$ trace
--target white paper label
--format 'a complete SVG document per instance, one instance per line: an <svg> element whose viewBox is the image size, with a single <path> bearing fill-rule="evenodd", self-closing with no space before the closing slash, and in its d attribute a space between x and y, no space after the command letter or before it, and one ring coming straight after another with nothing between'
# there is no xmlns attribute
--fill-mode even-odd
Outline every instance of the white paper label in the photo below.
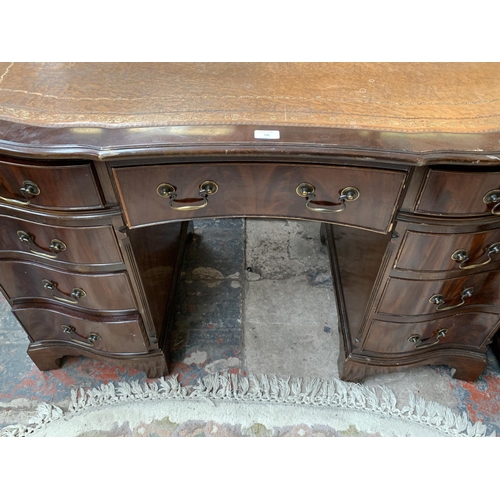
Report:
<svg viewBox="0 0 500 500"><path fill-rule="evenodd" d="M280 132L277 130L255 130L254 133L254 138L257 139L279 139L280 137Z"/></svg>

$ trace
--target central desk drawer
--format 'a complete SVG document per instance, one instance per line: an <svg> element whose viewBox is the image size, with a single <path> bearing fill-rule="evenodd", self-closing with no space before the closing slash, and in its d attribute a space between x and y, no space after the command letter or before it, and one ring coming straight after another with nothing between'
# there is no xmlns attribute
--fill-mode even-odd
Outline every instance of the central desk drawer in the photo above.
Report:
<svg viewBox="0 0 500 500"><path fill-rule="evenodd" d="M114 168L113 172L129 228L174 220L236 216L279 217L319 220L364 228L383 233L387 232L392 220L405 183L406 172L373 168L264 163L232 164L180 164Z"/></svg>

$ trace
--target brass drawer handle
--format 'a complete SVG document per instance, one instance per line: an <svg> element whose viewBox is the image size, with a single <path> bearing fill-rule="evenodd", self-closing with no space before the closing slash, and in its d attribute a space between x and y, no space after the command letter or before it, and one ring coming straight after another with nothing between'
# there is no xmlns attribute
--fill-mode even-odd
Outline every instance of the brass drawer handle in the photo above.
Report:
<svg viewBox="0 0 500 500"><path fill-rule="evenodd" d="M440 294L436 294L430 297L429 302L436 305L436 311L444 311L454 309L459 307L465 304L465 300L471 297L473 292L473 288L469 287L464 289L461 294L460 298L461 302L457 304L449 306L443 306L446 302L445 298Z"/></svg>
<svg viewBox="0 0 500 500"><path fill-rule="evenodd" d="M29 180L25 180L20 190L21 194L23 195L24 199L9 198L2 196L0 196L0 200L9 203L25 206L30 204L30 199L40 194L40 188L33 182Z"/></svg>
<svg viewBox="0 0 500 500"><path fill-rule="evenodd" d="M197 210L204 208L208 205L208 196L215 194L218 190L218 185L213 181L206 180L200 186L199 195L201 199L194 201L203 203L200 205L189 205L182 204L184 200L177 200L177 196L176 188L170 184L166 183L160 184L157 188L157 194L170 200L169 204L172 209L180 211ZM179 204L179 206L174 206L174 203Z"/></svg>
<svg viewBox="0 0 500 500"><path fill-rule="evenodd" d="M33 236L28 233L21 230L16 232L21 241L27 244L29 251L35 255L47 258L54 259L58 258L58 253L65 251L67 247L66 247L65 243L60 240L56 239L52 239L49 248L51 253L46 252L35 244ZM36 250L32 248L32 245L40 249L41 250Z"/></svg>
<svg viewBox="0 0 500 500"><path fill-rule="evenodd" d="M315 186L305 182L298 185L295 192L300 196L306 198L306 208L311 211L325 213L336 213L344 211L346 208L346 202L357 200L359 198L360 194L359 190L354 187L347 187L342 190L339 197L339 200L341 207L336 209L321 207L323 206L311 206L311 203L319 205L318 202L312 202L316 196L315 193ZM333 203L327 202L331 204Z"/></svg>
<svg viewBox="0 0 500 500"><path fill-rule="evenodd" d="M58 296L53 293L57 290L57 284L52 281L43 278L42 283L44 288L52 291L53 298L61 302L71 304L79 304L78 300L86 296L86 292L80 288L73 288L73 289L70 295L72 299L67 298Z"/></svg>
<svg viewBox="0 0 500 500"><path fill-rule="evenodd" d="M492 190L485 194L483 198L483 202L488 205L489 204L495 203L495 204L491 210L492 215L500 215L500 210L498 210L500 207L500 190Z"/></svg>
<svg viewBox="0 0 500 500"><path fill-rule="evenodd" d="M492 260L492 255L500 252L500 242L496 242L488 246L486 254L488 259L480 263L463 266L469 259L468 253L465 249L461 249L457 250L451 255L451 259L455 261L460 263L459 268L465 270L477 268L489 264Z"/></svg>
<svg viewBox="0 0 500 500"><path fill-rule="evenodd" d="M410 336L407 340L414 344L415 349L418 349L430 347L439 343L441 339L445 336L448 331L447 329L439 329L435 334L436 340L431 342L432 338L427 342L422 342L419 335L414 335Z"/></svg>
<svg viewBox="0 0 500 500"><path fill-rule="evenodd" d="M77 333L75 327L68 325L62 325L62 329L63 333L68 334L74 342L88 347L94 347L94 344L98 341L102 339L98 334L93 332L86 338ZM79 339L74 338L75 335L81 338Z"/></svg>

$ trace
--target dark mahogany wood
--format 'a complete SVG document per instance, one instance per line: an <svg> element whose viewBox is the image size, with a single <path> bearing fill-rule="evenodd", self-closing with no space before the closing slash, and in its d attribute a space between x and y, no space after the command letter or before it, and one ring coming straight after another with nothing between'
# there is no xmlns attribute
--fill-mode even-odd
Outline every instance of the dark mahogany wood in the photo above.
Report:
<svg viewBox="0 0 500 500"><path fill-rule="evenodd" d="M48 164L42 165L23 163L0 157L0 196L15 201L0 200L3 203L16 205L16 201L23 203L29 200L29 205L36 208L66 210L78 210L104 207L98 190L90 164L82 164L54 165ZM23 197L20 192L25 181L32 181L38 186L40 193L34 196Z"/></svg>
<svg viewBox="0 0 500 500"><path fill-rule="evenodd" d="M133 227L171 220L225 216L257 216L298 218L325 221L354 226L385 233L390 225L406 179L406 172L380 169L331 166L313 166L297 164L261 163L243 164L186 164L113 169L117 183L128 226ZM338 213L325 213L312 211L306 208L306 199L297 195L296 188L305 181L315 188L315 197L310 204L314 208L342 209L338 196L345 187L356 187L360 194L357 200L346 202L345 210ZM185 211L175 210L170 205L170 199L158 195L157 188L164 182L176 187L178 197L172 205L176 207L201 205L200 186L206 180L214 181L218 186L218 192L208 197L208 204L205 208ZM142 189L136 189L139 182Z"/></svg>
<svg viewBox="0 0 500 500"><path fill-rule="evenodd" d="M28 258L53 264L57 262L68 263L75 265L105 265L122 263L122 259L113 230L112 226L80 227L71 227L57 226L50 224L41 224L15 217L0 215L0 257ZM58 253L54 259L49 257L53 255L50 249L52 239L58 239L66 245L66 249ZM33 237L34 244L30 248L38 253L34 254L26 243L22 242L17 234L20 230L26 232ZM47 253L46 257L38 255Z"/></svg>
<svg viewBox="0 0 500 500"><path fill-rule="evenodd" d="M102 316L80 313L69 309L59 308L53 305L49 308L44 304L32 302L13 307L13 312L29 334L32 341L37 342L48 340L55 340L65 342L74 348L82 347L100 353L147 353L149 345L138 314ZM92 334L98 334L100 338L91 346L89 339ZM70 335L63 330L64 325L74 328L75 333Z"/></svg>
<svg viewBox="0 0 500 500"><path fill-rule="evenodd" d="M375 353L393 354L414 353L425 355L426 350L434 350L444 348L460 348L470 350L485 350L485 342L498 325L500 321L498 315L484 313L478 314L474 313L465 314L461 313L431 321L404 323L397 323L389 321L373 321L370 327L365 341L362 346L362 351L369 355L368 351ZM415 335L419 336L421 343L417 344L407 339ZM438 339L436 333L443 329L447 330L444 336Z"/></svg>
<svg viewBox="0 0 500 500"><path fill-rule="evenodd" d="M431 273L450 271L454 271L462 273L469 270L460 270L460 263L450 257L458 250L466 250L468 257L468 261L463 263L461 267L477 266L484 263L486 264L473 269L478 272L487 269L500 267L500 254L491 254L491 260L489 264L488 247L500 241L500 231L499 227L489 230L479 230L478 226L473 227L464 232L462 226L456 229L457 233L452 234L448 233L430 232L430 228L439 231L444 227L437 225L432 227L421 224L412 226L410 230L404 231L405 226L397 224L396 231L402 231L403 241L393 267L398 270Z"/></svg>
<svg viewBox="0 0 500 500"><path fill-rule="evenodd" d="M324 224L322 228L325 241L329 245L334 283L340 285L336 289L337 308L341 316L349 323L345 325L346 335L353 335L348 340L355 344L362 326L366 311L373 298L373 293L387 250L388 244L391 240L391 235L377 235L354 228L334 226Z"/></svg>
<svg viewBox="0 0 500 500"><path fill-rule="evenodd" d="M129 231L129 237L134 256L135 263L140 282L143 288L148 308L160 346L165 349L170 326L170 322L173 315L173 305L177 280L186 242L188 222L174 222L157 226L137 229Z"/></svg>
<svg viewBox="0 0 500 500"><path fill-rule="evenodd" d="M83 347L76 347L64 341L45 340L40 342L34 342L29 345L27 352L34 363L40 370L44 371L58 369L63 365L64 358L68 356L83 356L99 360L118 367L132 368L144 371L149 378L156 378L165 376L169 373L163 351L156 349L147 353L135 354L128 354L112 353L100 354L93 350L87 349Z"/></svg>
<svg viewBox="0 0 500 500"><path fill-rule="evenodd" d="M442 170L431 169L428 174L422 194L416 205L416 212L435 215L459 216L463 217L489 215L496 203L486 204L482 199L488 192L500 189L500 172L485 172Z"/></svg>
<svg viewBox="0 0 500 500"><path fill-rule="evenodd" d="M385 357L379 358L373 355L368 357L350 353L339 357L338 362L339 372L344 380L358 383L372 375L387 374L392 372L405 370L424 365L446 365L451 367L453 378L469 381L475 381L485 369L488 363L485 355L463 350L448 349L443 353L441 349L427 352L425 356L419 356L409 355L405 357L400 357L396 360L389 360ZM341 338L342 346L345 339ZM347 352L341 349L341 353Z"/></svg>
<svg viewBox="0 0 500 500"><path fill-rule="evenodd" d="M483 272L466 276L444 280L411 280L395 278L389 278L384 290L378 312L382 314L407 315L426 315L440 313L439 309L453 306L455 309L448 309L446 313L458 313L465 309L481 306L484 308L489 306L500 307L500 271ZM441 305L431 303L428 299L437 294L442 295L445 303ZM462 292L472 287L471 296L461 299Z"/></svg>
<svg viewBox="0 0 500 500"><path fill-rule="evenodd" d="M324 225L328 244L339 317L340 343L339 372L342 379L360 383L368 375L381 374L426 364L446 364L453 367L455 377L474 381L484 369L487 363L485 350L500 321L498 314L455 314L451 313L438 320L423 322L415 318L386 315L384 320L370 321L375 315L377 299L381 293L381 284L389 275L392 262L396 253L399 238L386 239L386 244L381 240L372 255L366 256L366 247L363 243L365 233L349 228L338 228L332 225ZM450 331L434 346L415 349L415 343L407 341L411 335L420 335L422 342L429 343L437 340L436 333L441 328L446 328ZM410 295L415 301L422 297Z"/></svg>
<svg viewBox="0 0 500 500"><path fill-rule="evenodd" d="M4 288L8 298L15 303L16 299L44 298L49 302L78 309L110 311L132 311L136 309L136 304L125 272L102 274L89 274L69 272L38 264L20 261L0 260L0 282L4 284ZM84 296L75 298L71 294L75 288L83 290ZM47 287L46 281L50 281L55 286L54 290Z"/></svg>

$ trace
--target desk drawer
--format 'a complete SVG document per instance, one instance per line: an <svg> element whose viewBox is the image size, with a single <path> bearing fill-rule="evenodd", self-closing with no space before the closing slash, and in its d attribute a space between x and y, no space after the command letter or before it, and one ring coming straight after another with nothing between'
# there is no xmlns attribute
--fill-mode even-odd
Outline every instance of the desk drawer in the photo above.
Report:
<svg viewBox="0 0 500 500"><path fill-rule="evenodd" d="M416 212L433 215L464 217L473 216L485 216L492 215L492 209L496 215L500 215L500 172L463 172L431 169L428 173L422 193L416 207ZM498 200L494 201L496 195Z"/></svg>
<svg viewBox="0 0 500 500"><path fill-rule="evenodd" d="M371 168L262 163L240 164L184 164L113 168L114 174L129 228L171 220L231 216L255 216L295 218L327 221L369 229L379 232L386 232L393 218L406 178L406 172ZM298 194L298 186L305 183L314 189L313 196L303 197ZM204 197L202 187L206 181L213 181L212 191L217 191Z"/></svg>
<svg viewBox="0 0 500 500"><path fill-rule="evenodd" d="M500 306L500 271L486 272L445 280L425 280L419 281L394 278L389 278L379 308L378 312L384 314L390 314L402 316L411 315L421 315L438 313L446 311L453 313L470 306Z"/></svg>
<svg viewBox="0 0 500 500"><path fill-rule="evenodd" d="M457 270L480 269L487 266L496 268L500 267L500 228L488 231L448 234L430 233L408 230L404 235L402 244L394 264L394 268L405 271L438 272Z"/></svg>
<svg viewBox="0 0 500 500"><path fill-rule="evenodd" d="M467 348L477 350L484 350L489 336L496 330L500 318L495 314L474 314L459 314L437 320L415 323L398 323L386 321L373 321L370 328L366 341L363 346L363 350L378 353L423 353L427 350L439 349L445 346L451 348Z"/></svg>
<svg viewBox="0 0 500 500"><path fill-rule="evenodd" d="M58 210L77 210L103 208L102 202L90 164L62 165L38 165L26 164L3 159L0 163L0 202L16 206L27 206L45 209Z"/></svg>
<svg viewBox="0 0 500 500"><path fill-rule="evenodd" d="M96 316L71 314L56 310L45 309L38 307L13 308L13 311L26 330L32 341L57 340L64 341L72 345L103 352L123 353L143 353L148 352L148 342L138 315L116 316L97 320Z"/></svg>
<svg viewBox="0 0 500 500"><path fill-rule="evenodd" d="M17 261L0 261L0 283L10 299L25 299L42 298L55 303L69 305L76 308L109 311L131 311L137 308L125 273L95 274L72 273L37 264Z"/></svg>
<svg viewBox="0 0 500 500"><path fill-rule="evenodd" d="M13 256L17 254L52 262L61 262L85 265L114 264L123 262L115 237L113 229L109 226L83 227L72 227L54 226L27 221L13 217L0 215L0 256Z"/></svg>

